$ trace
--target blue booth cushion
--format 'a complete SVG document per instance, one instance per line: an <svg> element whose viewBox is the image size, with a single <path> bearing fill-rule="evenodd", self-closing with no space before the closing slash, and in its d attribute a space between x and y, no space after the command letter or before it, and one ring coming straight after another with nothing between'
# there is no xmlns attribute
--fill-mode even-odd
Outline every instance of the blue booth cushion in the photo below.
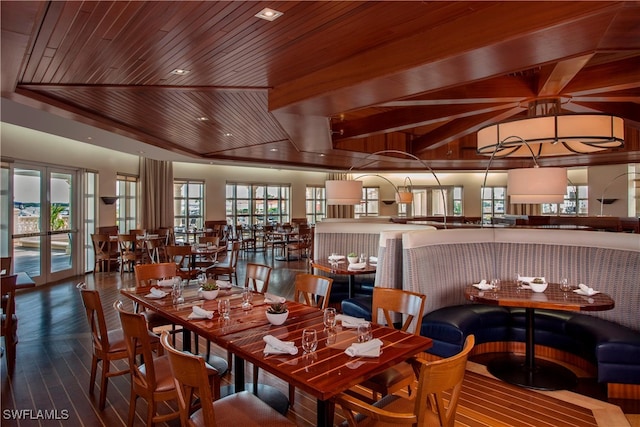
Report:
<svg viewBox="0 0 640 427"><path fill-rule="evenodd" d="M360 296L362 297L357 297L343 300L341 303L341 309L343 314L354 317L359 318L364 318L365 320L372 321L372 296Z"/></svg>

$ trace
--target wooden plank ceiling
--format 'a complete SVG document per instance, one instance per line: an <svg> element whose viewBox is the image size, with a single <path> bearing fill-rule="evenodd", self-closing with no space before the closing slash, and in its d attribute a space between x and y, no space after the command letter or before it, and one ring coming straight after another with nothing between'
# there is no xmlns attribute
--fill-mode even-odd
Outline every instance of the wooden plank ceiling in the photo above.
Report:
<svg viewBox="0 0 640 427"><path fill-rule="evenodd" d="M476 131L484 125L526 114L528 102L542 98L561 98L564 112L608 112L625 119L625 147L603 153L545 158L542 165L589 165L640 161L640 5L636 2L404 2L306 1L162 2L119 1L57 2L2 2L2 96L47 111L199 159L236 160L258 164L344 170L361 162L370 153L382 150L404 150L426 160L435 169L483 169L488 159L475 153ZM386 170L424 168L413 159L381 156L367 167ZM266 6L285 13L273 23L253 16ZM516 167L528 164L520 158L495 161L495 167ZM174 69L189 70L188 75L171 74Z"/></svg>

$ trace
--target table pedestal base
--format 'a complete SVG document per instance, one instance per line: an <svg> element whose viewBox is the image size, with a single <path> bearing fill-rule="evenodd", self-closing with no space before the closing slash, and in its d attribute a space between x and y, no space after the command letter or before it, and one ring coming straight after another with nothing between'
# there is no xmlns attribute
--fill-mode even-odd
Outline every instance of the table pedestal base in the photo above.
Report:
<svg viewBox="0 0 640 427"><path fill-rule="evenodd" d="M573 389L577 384L577 377L572 371L556 363L546 360L536 359L533 370L526 366L525 360L525 356L507 355L503 355L491 360L487 366L488 371L497 378L509 383L529 388L540 390L554 390Z"/></svg>
<svg viewBox="0 0 640 427"><path fill-rule="evenodd" d="M258 384L256 393L253 393L271 407L286 417L289 407L289 401L287 396L274 387L264 384ZM221 397L233 394L235 391L235 387L231 385L221 387ZM248 382L245 386L245 390L253 392L253 384Z"/></svg>

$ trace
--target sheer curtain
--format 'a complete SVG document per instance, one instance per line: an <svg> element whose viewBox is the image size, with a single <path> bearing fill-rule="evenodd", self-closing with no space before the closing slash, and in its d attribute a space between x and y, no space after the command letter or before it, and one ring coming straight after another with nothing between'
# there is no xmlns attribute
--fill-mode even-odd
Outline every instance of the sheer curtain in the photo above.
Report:
<svg viewBox="0 0 640 427"><path fill-rule="evenodd" d="M515 203L517 204L509 204L508 213L514 215L541 215L542 211L540 204L521 204Z"/></svg>
<svg viewBox="0 0 640 427"><path fill-rule="evenodd" d="M355 218L355 209L353 205L327 205L326 218ZM326 176L328 180L345 180L352 179L352 175L345 173L330 173Z"/></svg>
<svg viewBox="0 0 640 427"><path fill-rule="evenodd" d="M151 230L155 230L162 227L173 227L174 223L173 200L173 171L172 162L154 160L140 157L141 208L141 225L144 229Z"/></svg>

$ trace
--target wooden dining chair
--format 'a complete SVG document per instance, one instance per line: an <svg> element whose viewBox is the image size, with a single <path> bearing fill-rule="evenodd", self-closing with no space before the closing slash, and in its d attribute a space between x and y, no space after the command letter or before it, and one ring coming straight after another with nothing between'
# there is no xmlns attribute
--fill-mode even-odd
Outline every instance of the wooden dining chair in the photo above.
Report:
<svg viewBox="0 0 640 427"><path fill-rule="evenodd" d="M207 369L204 359L198 356L176 350L171 344L167 334L163 333L160 340L167 353L177 393L177 398L180 415L181 425L192 427L227 426L291 426L296 425L269 406L252 393L248 391L237 392L220 399L214 399L207 373ZM196 397L201 407L193 413L190 409ZM219 378L214 381L214 387L219 390L220 382Z"/></svg>
<svg viewBox="0 0 640 427"><path fill-rule="evenodd" d="M149 334L147 322L143 314L130 312L124 309L121 301L116 300L113 307L118 311L122 326L129 365L129 371L131 375L131 392L127 425L131 427L134 421L136 409L136 403L139 396L147 401L147 425L151 426L155 423L164 422L181 417L179 411L174 411L167 413L159 414L157 409L159 403L177 399L177 393L167 355L159 355L155 358ZM137 354L142 355L142 360L138 361Z"/></svg>
<svg viewBox="0 0 640 427"><path fill-rule="evenodd" d="M100 297L98 290L87 290L83 282L77 285L80 291L90 329L92 338L92 360L91 365L89 394L93 396L98 364L101 361L101 374L99 404L99 409L103 410L105 406L107 393L108 378L128 374L130 369L111 371L111 363L116 360L127 359L127 352L122 329L108 330ZM157 349L159 345L159 338L148 330L153 347Z"/></svg>
<svg viewBox="0 0 640 427"><path fill-rule="evenodd" d="M173 278L178 275L176 263L171 262L166 263L150 264L141 264L134 266L135 277L136 281L136 287L152 287L152 281L154 281ZM139 312L143 314L147 321L151 330L157 327L169 325L173 325L171 329L175 331L175 324L168 319L154 311L146 309Z"/></svg>
<svg viewBox="0 0 640 427"><path fill-rule="evenodd" d="M191 260L192 252L191 246L185 245L171 245L165 247L166 256L168 262L174 262L177 269L177 273L182 279L191 280L196 278L202 271L196 268L192 268Z"/></svg>
<svg viewBox="0 0 640 427"><path fill-rule="evenodd" d="M12 257L0 257L0 271L4 271L3 275L10 275L11 271Z"/></svg>
<svg viewBox="0 0 640 427"><path fill-rule="evenodd" d="M313 243L313 229L307 225L299 225L299 231L296 241L290 242L287 246L287 253L290 255L297 252L299 255L299 259L304 257L309 258L309 254ZM286 258L289 260L289 257Z"/></svg>
<svg viewBox="0 0 640 427"><path fill-rule="evenodd" d="M246 274L244 286L251 288L255 292L263 293L267 292L270 280L270 278L273 268L267 265L252 263L246 263Z"/></svg>
<svg viewBox="0 0 640 427"><path fill-rule="evenodd" d="M159 238L150 238L144 239L146 247L147 253L147 258L150 263L162 263L167 262L166 253L164 242L163 238L157 237Z"/></svg>
<svg viewBox="0 0 640 427"><path fill-rule="evenodd" d="M112 241L108 234L93 234L91 235L94 252L94 256L95 264L93 273L95 273L100 265L100 271L104 271L106 265L107 272L111 272L111 265L112 261L116 261L118 257L117 241Z"/></svg>
<svg viewBox="0 0 640 427"><path fill-rule="evenodd" d="M197 259L195 264L197 268L204 270L214 266L218 262L217 260L219 252L213 252L215 253L199 255ZM198 243L202 245L205 244L222 250L223 248L219 248L220 242L220 236L206 236L198 236ZM226 247L224 249L226 252Z"/></svg>
<svg viewBox="0 0 640 427"><path fill-rule="evenodd" d="M231 245L231 250L227 252L226 260L211 267L206 270L207 275L213 275L217 279L221 277L228 277L231 283L233 283L235 279L235 284L238 285L237 270L237 265L241 243L235 240Z"/></svg>
<svg viewBox="0 0 640 427"><path fill-rule="evenodd" d="M294 301L307 305L321 309L327 308L329 301L333 279L323 276L308 274L297 274L294 283ZM289 402L292 407L295 402L295 387L289 384ZM256 385L258 376L258 370L254 365L254 390Z"/></svg>
<svg viewBox="0 0 640 427"><path fill-rule="evenodd" d="M126 265L128 272L133 272L133 267L142 260L140 256L141 254L138 250L137 236L130 234L119 234L118 237L119 259L120 269L120 273L123 274Z"/></svg>
<svg viewBox="0 0 640 427"><path fill-rule="evenodd" d="M415 398L409 399L396 395L389 395L372 405L357 398L347 393L341 393L333 401L340 405L350 427L362 426L397 425L402 424L453 427L455 422L455 417L467 363L468 355L474 346L475 340L473 335L469 335L461 352L451 357L436 361L429 362L422 359L412 358L410 362L418 378L418 384Z"/></svg>
<svg viewBox="0 0 640 427"><path fill-rule="evenodd" d="M373 322L391 327L396 325L396 316L402 316L403 320L398 326L403 331L419 335L420 331L420 324L426 299L425 295L399 289L390 288L374 287L372 305L372 318ZM378 392L384 396L395 392L405 387L411 392L410 386L414 383L416 377L410 364L402 362L370 378L360 385L372 390L373 401L377 400Z"/></svg>
<svg viewBox="0 0 640 427"><path fill-rule="evenodd" d="M6 353L7 372L12 372L15 366L16 356L16 349L18 341L17 331L18 321L15 311L15 296L17 275L3 275L0 280L0 294L5 301L0 321L0 336L4 337L4 345Z"/></svg>

